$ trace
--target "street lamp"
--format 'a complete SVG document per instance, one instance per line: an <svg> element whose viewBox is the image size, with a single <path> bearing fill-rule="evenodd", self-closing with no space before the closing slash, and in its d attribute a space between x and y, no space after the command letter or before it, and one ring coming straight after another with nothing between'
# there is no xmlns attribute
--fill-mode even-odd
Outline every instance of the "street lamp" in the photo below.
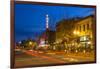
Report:
<svg viewBox="0 0 100 69"><path fill-rule="evenodd" d="M80 33L80 32L75 30L73 33L76 35L79 35Z"/></svg>
<svg viewBox="0 0 100 69"><path fill-rule="evenodd" d="M80 32L75 30L74 29L73 34L74 34L76 39L75 40L73 44L74 44L76 48L76 45L79 45L75 43L78 41L76 41L78 36L79 36ZM78 51L79 50L75 50L76 54Z"/></svg>
<svg viewBox="0 0 100 69"><path fill-rule="evenodd" d="M91 42L86 42L89 44L91 44Z"/></svg>
<svg viewBox="0 0 100 69"><path fill-rule="evenodd" d="M29 45L32 45L32 42L30 40Z"/></svg>
<svg viewBox="0 0 100 69"><path fill-rule="evenodd" d="M75 34L76 34L76 31L72 32Z"/></svg>
<svg viewBox="0 0 100 69"><path fill-rule="evenodd" d="M23 42L19 41L19 45L20 44Z"/></svg>
<svg viewBox="0 0 100 69"><path fill-rule="evenodd" d="M81 34L79 32L79 31L77 31L77 35Z"/></svg>

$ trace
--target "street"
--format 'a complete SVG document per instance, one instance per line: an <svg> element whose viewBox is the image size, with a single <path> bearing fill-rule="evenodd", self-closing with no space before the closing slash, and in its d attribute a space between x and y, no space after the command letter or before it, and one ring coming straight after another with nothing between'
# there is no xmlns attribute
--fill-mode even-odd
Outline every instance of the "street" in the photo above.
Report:
<svg viewBox="0 0 100 69"><path fill-rule="evenodd" d="M17 53L15 57L16 57L15 60L15 67L19 67L30 66L36 66L43 65L58 64L70 63L85 62L89 62L94 61L94 53L84 53L86 54L80 53L72 53L58 52L50 51L43 53L45 52L31 51L27 50L23 50L19 53L15 52Z"/></svg>

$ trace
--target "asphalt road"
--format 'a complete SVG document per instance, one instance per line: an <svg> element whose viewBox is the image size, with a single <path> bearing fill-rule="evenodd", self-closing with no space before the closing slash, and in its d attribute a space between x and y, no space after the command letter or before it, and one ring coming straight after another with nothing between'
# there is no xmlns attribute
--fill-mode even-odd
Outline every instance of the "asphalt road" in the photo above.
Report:
<svg viewBox="0 0 100 69"><path fill-rule="evenodd" d="M79 53L75 54L71 53L67 54L62 52L63 53L59 52L53 52L41 53L34 51L30 51L22 50L24 51L18 54L16 54L15 58L16 56L15 61L15 67L19 67L30 66L35 66L44 65L57 64L70 63L85 62L94 61L94 54L87 54Z"/></svg>

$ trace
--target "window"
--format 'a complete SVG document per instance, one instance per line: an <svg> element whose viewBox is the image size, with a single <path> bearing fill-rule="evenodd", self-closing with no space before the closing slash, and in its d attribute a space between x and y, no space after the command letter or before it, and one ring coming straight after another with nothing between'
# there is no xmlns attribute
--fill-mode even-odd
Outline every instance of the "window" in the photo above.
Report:
<svg viewBox="0 0 100 69"><path fill-rule="evenodd" d="M81 31L81 25L80 27L80 33Z"/></svg>
<svg viewBox="0 0 100 69"><path fill-rule="evenodd" d="M83 31L85 31L85 25L83 25Z"/></svg>
<svg viewBox="0 0 100 69"><path fill-rule="evenodd" d="M89 24L87 24L87 30L89 30Z"/></svg>

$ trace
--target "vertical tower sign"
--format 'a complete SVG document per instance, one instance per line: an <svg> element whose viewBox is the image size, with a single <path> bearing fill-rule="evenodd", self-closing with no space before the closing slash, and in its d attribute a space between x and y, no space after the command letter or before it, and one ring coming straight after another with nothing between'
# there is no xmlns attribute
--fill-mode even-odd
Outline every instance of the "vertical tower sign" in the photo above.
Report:
<svg viewBox="0 0 100 69"><path fill-rule="evenodd" d="M49 17L47 13L46 15L46 29L50 28L49 27L48 25L49 23Z"/></svg>
<svg viewBox="0 0 100 69"><path fill-rule="evenodd" d="M45 43L48 44L48 35L49 23L49 17L47 13L46 15L46 34Z"/></svg>

